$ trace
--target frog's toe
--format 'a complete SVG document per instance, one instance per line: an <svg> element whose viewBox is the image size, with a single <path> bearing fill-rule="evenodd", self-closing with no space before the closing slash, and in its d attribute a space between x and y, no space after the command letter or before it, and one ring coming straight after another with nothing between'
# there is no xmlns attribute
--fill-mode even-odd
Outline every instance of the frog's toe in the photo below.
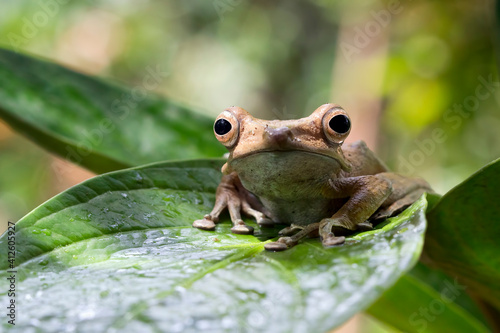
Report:
<svg viewBox="0 0 500 333"><path fill-rule="evenodd" d="M373 230L374 229L372 223L368 222L363 222L358 224L357 226L357 230L361 231L361 232Z"/></svg>
<svg viewBox="0 0 500 333"><path fill-rule="evenodd" d="M204 230L212 231L215 230L215 222L209 219L205 216L203 219L194 221L192 226L199 229Z"/></svg>
<svg viewBox="0 0 500 333"><path fill-rule="evenodd" d="M345 238L346 237L342 236L337 237L332 234L322 238L322 243L324 247L331 247L344 244L345 242Z"/></svg>
<svg viewBox="0 0 500 333"><path fill-rule="evenodd" d="M291 236L297 233L303 229L303 228L295 226L292 225L292 226L287 227L279 231L278 234L280 236Z"/></svg>
<svg viewBox="0 0 500 333"><path fill-rule="evenodd" d="M264 245L265 250L270 251L275 251L275 252L287 250L288 248L288 246L284 243L276 241L277 242L273 242L267 243Z"/></svg>
<svg viewBox="0 0 500 333"><path fill-rule="evenodd" d="M249 235L253 234L254 230L254 228L250 226L248 226L242 221L240 221L234 225L231 229L232 233L237 234L245 235Z"/></svg>
<svg viewBox="0 0 500 333"><path fill-rule="evenodd" d="M256 221L260 227L273 227L275 224L272 220L266 217L264 217Z"/></svg>
<svg viewBox="0 0 500 333"><path fill-rule="evenodd" d="M275 242L268 243L264 245L265 249L271 251L282 251L292 247L296 245L297 243L298 242L291 237L281 237Z"/></svg>
<svg viewBox="0 0 500 333"><path fill-rule="evenodd" d="M320 228L323 233L328 233L332 232L336 234L342 234L349 233L349 231L353 231L357 229L357 225L348 218L346 217L339 218L326 218L320 221Z"/></svg>

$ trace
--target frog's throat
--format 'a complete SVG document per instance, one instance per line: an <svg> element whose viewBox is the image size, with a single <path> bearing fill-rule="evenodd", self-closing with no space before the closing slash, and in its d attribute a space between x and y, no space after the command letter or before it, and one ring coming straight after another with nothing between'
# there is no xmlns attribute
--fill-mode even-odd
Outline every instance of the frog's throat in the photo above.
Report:
<svg viewBox="0 0 500 333"><path fill-rule="evenodd" d="M234 171L229 165L231 161L257 154L261 153L272 152L292 152L290 151L304 152L310 154L328 157L336 160L339 164L342 170L346 172L351 172L351 165L347 161L341 149L335 152L335 157L331 154L319 152L313 152L306 150L294 149L296 150L263 150L255 151L245 154L239 156L233 159L232 153L228 156L228 161L222 166L221 171L224 175L232 173Z"/></svg>

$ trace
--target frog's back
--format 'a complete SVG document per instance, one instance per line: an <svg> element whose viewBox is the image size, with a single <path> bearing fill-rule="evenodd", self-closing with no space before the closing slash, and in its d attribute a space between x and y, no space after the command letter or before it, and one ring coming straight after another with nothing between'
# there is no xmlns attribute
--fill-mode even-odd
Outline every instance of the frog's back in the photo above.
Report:
<svg viewBox="0 0 500 333"><path fill-rule="evenodd" d="M387 166L380 160L376 156L373 152L369 149L364 141L359 140L352 143L347 143L342 146L342 148L345 157L351 166L351 171L345 174L346 177L352 177L366 175L370 175L388 171Z"/></svg>

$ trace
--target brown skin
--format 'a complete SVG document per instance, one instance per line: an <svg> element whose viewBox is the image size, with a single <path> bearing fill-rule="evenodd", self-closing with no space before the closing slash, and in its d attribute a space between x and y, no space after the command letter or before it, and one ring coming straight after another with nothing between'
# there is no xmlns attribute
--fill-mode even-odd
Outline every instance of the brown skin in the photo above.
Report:
<svg viewBox="0 0 500 333"><path fill-rule="evenodd" d="M372 230L372 221L378 221L394 215L413 203L422 193L432 191L428 183L421 179L409 178L389 172L383 163L360 141L341 147L350 130L350 121L347 114L339 105L326 104L321 106L308 117L295 120L263 120L252 117L246 110L236 107L228 108L217 117L214 129L217 139L228 148L230 154L227 163L222 167L223 176L216 193L216 202L212 212L200 220L194 221L193 226L205 230L214 230L220 214L224 209L228 208L233 224L232 232L238 234L253 234L253 228L245 224L241 218L241 212L254 217L259 225L263 227L278 223L291 225L280 232L281 237L276 241L265 245L266 250L281 251L296 245L303 237L319 235L325 247L343 244L346 238L340 235L357 230Z"/></svg>

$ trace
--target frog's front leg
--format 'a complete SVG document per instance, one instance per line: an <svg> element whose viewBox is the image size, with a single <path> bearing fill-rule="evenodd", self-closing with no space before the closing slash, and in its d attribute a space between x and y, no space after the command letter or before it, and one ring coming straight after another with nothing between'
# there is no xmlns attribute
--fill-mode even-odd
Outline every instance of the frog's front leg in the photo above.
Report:
<svg viewBox="0 0 500 333"><path fill-rule="evenodd" d="M264 246L266 250L271 251L283 251L296 245L298 241L312 234L317 234L319 227L320 223L314 223L304 226L300 231L296 233L291 236L281 237L275 242L266 243Z"/></svg>
<svg viewBox="0 0 500 333"><path fill-rule="evenodd" d="M319 232L320 237L324 246L328 247L345 243L345 236L336 236L335 233L341 232L346 230L366 230L371 228L371 224L365 221L382 205L392 192L391 181L382 176L376 175L369 175L367 176L351 177L333 180L329 180L329 187L325 194L330 198L335 199L345 197L349 197L348 201L330 218L326 218L316 223L309 224L296 234L289 237L281 237L275 242L266 244L265 249L273 251L281 251L291 247L297 244L299 240L313 233Z"/></svg>
<svg viewBox="0 0 500 333"><path fill-rule="evenodd" d="M251 226L247 226L241 218L241 211L255 218L258 224L262 226L273 224L271 220L266 217L264 213L251 207L252 203L255 207L256 202L251 195L242 185L237 174L234 172L228 175L224 175L216 191L216 199L214 207L210 214L205 215L203 219L194 221L192 226L200 229L213 231L215 228L215 224L218 222L220 214L227 208L228 208L233 226L230 230L236 234L252 234L254 230Z"/></svg>

